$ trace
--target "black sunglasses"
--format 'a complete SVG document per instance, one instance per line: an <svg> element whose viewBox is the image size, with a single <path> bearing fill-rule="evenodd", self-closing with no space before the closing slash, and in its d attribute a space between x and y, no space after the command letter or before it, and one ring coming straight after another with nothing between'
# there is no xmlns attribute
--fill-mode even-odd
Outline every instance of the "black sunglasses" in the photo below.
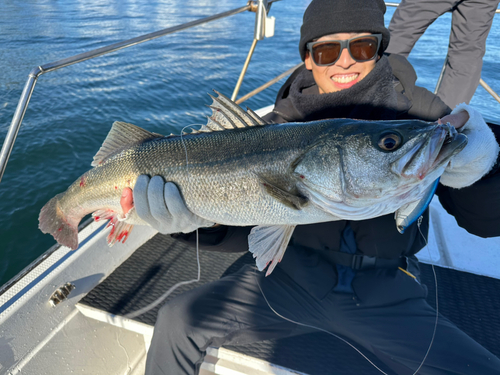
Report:
<svg viewBox="0 0 500 375"><path fill-rule="evenodd" d="M382 38L382 34L372 34L370 35L360 36L345 40L328 40L312 42L307 43L307 48L314 62L318 66L327 66L335 64L340 57L344 48L347 48L350 55L356 62L365 62L374 59L377 55Z"/></svg>

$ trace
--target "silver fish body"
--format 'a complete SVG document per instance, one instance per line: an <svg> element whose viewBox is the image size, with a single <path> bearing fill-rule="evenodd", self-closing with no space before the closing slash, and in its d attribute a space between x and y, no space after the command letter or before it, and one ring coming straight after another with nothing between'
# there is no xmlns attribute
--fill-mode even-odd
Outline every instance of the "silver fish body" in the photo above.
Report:
<svg viewBox="0 0 500 375"><path fill-rule="evenodd" d="M252 112L245 112L221 95L214 99L212 116L203 131L180 136L164 137L126 123L115 123L93 163L94 167L78 179L63 193L56 196L44 206L39 217L41 231L52 234L57 241L72 248L77 248L77 225L84 216L93 212L96 217L110 218L114 227L107 241L111 243L125 239L134 224L145 224L135 215L124 216L120 204L121 193L126 186L133 189L139 174L158 175L178 186L189 210L210 221L222 224L242 226L257 225L260 229L253 231L248 242L261 270L272 260L273 266L282 256L295 225L344 219L362 220L394 212L408 203L418 201L432 182L439 178L450 158L466 145L466 137L452 132L449 125L438 125L415 120L395 121L359 121L347 119L334 119L306 123L266 124Z"/></svg>

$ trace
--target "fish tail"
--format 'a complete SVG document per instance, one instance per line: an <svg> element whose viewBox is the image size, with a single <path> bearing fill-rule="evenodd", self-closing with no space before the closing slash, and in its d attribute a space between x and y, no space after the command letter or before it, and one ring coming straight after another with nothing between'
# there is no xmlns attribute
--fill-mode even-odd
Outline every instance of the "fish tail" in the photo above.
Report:
<svg viewBox="0 0 500 375"><path fill-rule="evenodd" d="M78 249L78 225L83 216L81 217L75 217L64 212L59 203L64 193L62 193L57 195L48 202L45 205L42 209L39 216L39 227L42 232L51 234L57 242L74 250Z"/></svg>

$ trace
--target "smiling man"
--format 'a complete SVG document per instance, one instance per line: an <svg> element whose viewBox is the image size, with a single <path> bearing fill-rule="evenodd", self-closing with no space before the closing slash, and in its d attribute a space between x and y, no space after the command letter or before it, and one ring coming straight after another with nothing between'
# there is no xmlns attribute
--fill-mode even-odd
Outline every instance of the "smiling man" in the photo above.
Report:
<svg viewBox="0 0 500 375"><path fill-rule="evenodd" d="M436 96L424 88L415 85L416 74L410 63L401 56L384 56L384 52L389 43L390 35L384 24L385 5L383 1L341 0L315 0L309 5L304 14L299 45L299 53L306 66L296 70L280 90L274 111L266 118L277 123L299 121L310 121L319 119L344 117L370 120L416 118L429 121L434 121L449 114L451 110ZM460 115L442 118L459 129L468 119L468 112L462 110Z"/></svg>
<svg viewBox="0 0 500 375"><path fill-rule="evenodd" d="M378 52L383 34L355 33L338 33L321 37L315 41L307 43L307 49L305 61L305 65L308 70L312 71L314 79L318 86L318 90L320 94L330 93L340 91L351 87L366 77L375 67L378 57Z"/></svg>

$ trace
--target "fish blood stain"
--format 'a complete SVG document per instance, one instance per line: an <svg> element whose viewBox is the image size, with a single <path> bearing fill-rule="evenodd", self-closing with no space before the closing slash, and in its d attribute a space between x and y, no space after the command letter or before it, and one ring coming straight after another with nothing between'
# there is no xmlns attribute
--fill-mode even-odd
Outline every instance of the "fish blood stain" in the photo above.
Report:
<svg viewBox="0 0 500 375"><path fill-rule="evenodd" d="M124 243L128 236L128 231L124 231L120 233L117 239L118 243L119 242L123 239L123 243Z"/></svg>

